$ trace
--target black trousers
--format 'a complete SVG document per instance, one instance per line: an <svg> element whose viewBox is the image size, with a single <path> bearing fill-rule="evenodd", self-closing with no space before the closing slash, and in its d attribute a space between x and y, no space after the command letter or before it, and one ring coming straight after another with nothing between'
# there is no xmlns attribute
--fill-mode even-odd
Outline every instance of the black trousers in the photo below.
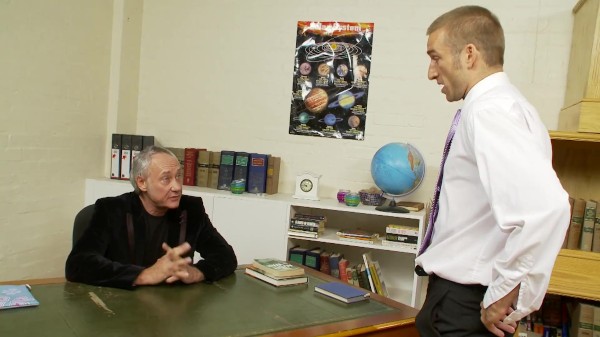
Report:
<svg viewBox="0 0 600 337"><path fill-rule="evenodd" d="M416 318L416 325L421 337L485 337L496 336L489 332L480 320L480 304L483 299L487 287L480 285L464 285L443 279L435 275L430 275L426 298L422 308ZM512 336L512 334L505 334L505 336Z"/></svg>

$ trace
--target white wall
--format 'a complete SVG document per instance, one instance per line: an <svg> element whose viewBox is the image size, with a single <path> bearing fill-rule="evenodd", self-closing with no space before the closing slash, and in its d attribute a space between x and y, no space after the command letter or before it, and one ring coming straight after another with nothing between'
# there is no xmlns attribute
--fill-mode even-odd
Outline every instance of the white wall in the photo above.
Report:
<svg viewBox="0 0 600 337"><path fill-rule="evenodd" d="M429 0L416 2L403 0L355 1L210 0L206 1L182 0L173 1L145 0L144 7L140 69L138 132L145 134L154 134L163 145L179 147L203 147L212 150L231 150L269 153L282 157L281 192L293 193L296 173L307 170L322 174L321 196L333 197L340 187L356 190L374 186L369 171L371 158L378 148L390 141L412 142L424 154L427 165L427 176L421 188L408 198L423 201L429 200L438 171L438 165L450 120L460 104L448 104L435 83L427 80L426 29L431 21L444 12L467 2ZM298 20L375 22L365 141L325 139L288 134L296 26ZM549 129L556 129L559 111L562 106L570 46L574 0L549 0L531 1L509 0L500 2L480 1L468 2L487 6L498 15L505 28L507 44L505 70L537 108Z"/></svg>
<svg viewBox="0 0 600 337"><path fill-rule="evenodd" d="M0 1L0 148L0 280L7 280L64 276L64 260L71 247L71 233L74 215L83 205L85 177L101 175L104 150L111 26L112 2L103 0L87 1L71 0L51 1L20 0L16 1Z"/></svg>
<svg viewBox="0 0 600 337"><path fill-rule="evenodd" d="M333 197L338 188L358 189L372 186L369 170L370 158L379 147L391 141L412 142L422 151L427 162L427 179L411 199L429 200L448 125L458 104L447 104L437 85L426 80L425 28L440 13L468 2L425 0L421 1L391 0L366 1L214 0L34 0L0 1L0 155L0 280L63 276L64 261L69 250L73 217L83 204L85 177L108 177L108 137L112 132L154 134L164 146L201 146L213 150L229 149L271 153L283 157L280 191L291 193L296 172L311 170L322 174L322 196ZM336 140L288 135L288 130L296 25L298 20L375 22L375 32L365 141ZM507 37L506 71L538 108L548 128L555 129L564 94L572 24L571 10L577 0L549 0L527 1L468 1L489 6L503 21Z"/></svg>

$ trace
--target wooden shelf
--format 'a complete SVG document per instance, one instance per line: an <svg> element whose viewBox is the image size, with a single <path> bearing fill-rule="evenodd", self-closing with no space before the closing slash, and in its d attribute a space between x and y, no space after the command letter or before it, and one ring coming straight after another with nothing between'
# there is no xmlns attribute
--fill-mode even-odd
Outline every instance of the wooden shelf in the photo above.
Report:
<svg viewBox="0 0 600 337"><path fill-rule="evenodd" d="M583 251L563 249L557 258L553 271L548 290L549 293L566 296L600 301L600 253L595 253Z"/></svg>
<svg viewBox="0 0 600 337"><path fill-rule="evenodd" d="M600 198L600 134L562 131L549 131L553 149L553 166L563 186L572 198L594 199ZM548 293L596 301L600 301L600 253L594 253L585 251L562 249L557 257L549 284Z"/></svg>

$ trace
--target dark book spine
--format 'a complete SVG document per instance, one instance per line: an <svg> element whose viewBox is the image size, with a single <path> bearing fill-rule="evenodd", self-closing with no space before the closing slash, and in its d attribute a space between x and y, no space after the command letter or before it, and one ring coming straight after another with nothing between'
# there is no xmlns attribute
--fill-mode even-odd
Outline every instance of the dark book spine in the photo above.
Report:
<svg viewBox="0 0 600 337"><path fill-rule="evenodd" d="M191 148L184 148L184 173L183 184L189 186L196 186L196 168L198 156L199 149Z"/></svg>
<svg viewBox="0 0 600 337"><path fill-rule="evenodd" d="M235 162L235 151L225 151L225 150L221 152L220 166L219 169L218 184L217 188L221 190L230 190L230 185L233 179L233 174Z"/></svg>
<svg viewBox="0 0 600 337"><path fill-rule="evenodd" d="M218 185L218 181L220 168L220 159L221 153L217 151L213 151L212 153L211 151L210 161L208 181L208 187L210 188L217 189Z"/></svg>
<svg viewBox="0 0 600 337"><path fill-rule="evenodd" d="M318 233L317 232L319 231L319 227L307 225L300 225L292 223L291 222L289 228L292 229L305 231Z"/></svg>
<svg viewBox="0 0 600 337"><path fill-rule="evenodd" d="M391 241L407 243L416 244L419 237L415 236L403 235L400 234L386 233L386 240Z"/></svg>
<svg viewBox="0 0 600 337"><path fill-rule="evenodd" d="M110 179L120 179L121 152L121 146L122 134L112 134L111 162L111 168Z"/></svg>
<svg viewBox="0 0 600 337"><path fill-rule="evenodd" d="M258 154L254 153L250 154L248 168L248 180L246 186L247 187L246 191L250 193L266 193L267 163L267 154Z"/></svg>
<svg viewBox="0 0 600 337"><path fill-rule="evenodd" d="M244 190L246 190L248 175L249 153L245 152L236 152L235 157L234 171L233 176L233 180L244 180Z"/></svg>
<svg viewBox="0 0 600 337"><path fill-rule="evenodd" d="M133 164L133 161L143 148L143 136L139 135L132 135L132 141L131 143L132 145L131 160Z"/></svg>
<svg viewBox="0 0 600 337"><path fill-rule="evenodd" d="M151 146L155 145L155 143L154 136L142 136L142 149L144 149Z"/></svg>
<svg viewBox="0 0 600 337"><path fill-rule="evenodd" d="M131 164L131 159L132 139L132 135L126 134L122 134L121 153L121 161L120 180L128 180L130 176Z"/></svg>

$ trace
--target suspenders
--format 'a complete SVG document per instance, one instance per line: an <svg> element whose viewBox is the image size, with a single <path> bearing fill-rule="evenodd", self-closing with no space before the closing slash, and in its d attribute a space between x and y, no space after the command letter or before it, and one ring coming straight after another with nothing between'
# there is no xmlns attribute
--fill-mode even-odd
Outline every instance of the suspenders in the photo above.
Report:
<svg viewBox="0 0 600 337"><path fill-rule="evenodd" d="M135 241L132 214L127 212L126 217L126 222L128 239L128 243L131 259L132 264L136 264L135 253ZM179 244L185 242L187 226L187 210L183 210L180 216L180 222Z"/></svg>

